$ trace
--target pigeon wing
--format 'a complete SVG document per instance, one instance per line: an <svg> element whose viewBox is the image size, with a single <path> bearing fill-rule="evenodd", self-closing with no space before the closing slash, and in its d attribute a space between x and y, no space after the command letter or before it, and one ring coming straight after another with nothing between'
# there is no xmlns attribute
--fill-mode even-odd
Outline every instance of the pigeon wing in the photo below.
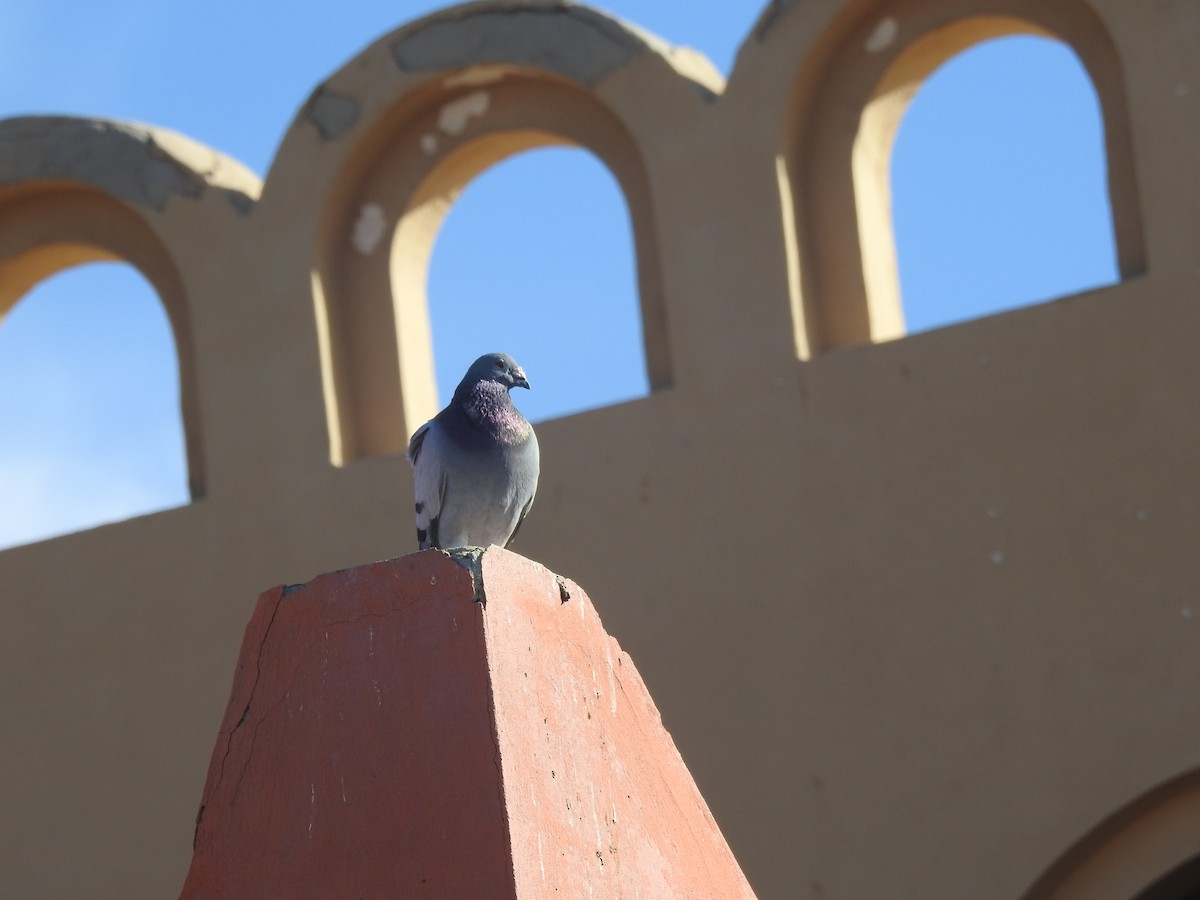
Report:
<svg viewBox="0 0 1200 900"><path fill-rule="evenodd" d="M420 550L441 547L439 541L439 522L445 499L448 481L444 460L445 438L440 424L435 418L422 426L411 438L406 455L414 469L414 493L417 537Z"/></svg>

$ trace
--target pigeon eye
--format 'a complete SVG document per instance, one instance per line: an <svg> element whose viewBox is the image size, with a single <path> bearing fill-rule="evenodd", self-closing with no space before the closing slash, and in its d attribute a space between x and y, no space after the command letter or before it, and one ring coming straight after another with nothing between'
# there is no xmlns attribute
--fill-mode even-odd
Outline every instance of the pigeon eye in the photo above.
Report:
<svg viewBox="0 0 1200 900"><path fill-rule="evenodd" d="M504 368L504 364L503 362L498 360L494 363L494 367L499 370Z"/></svg>

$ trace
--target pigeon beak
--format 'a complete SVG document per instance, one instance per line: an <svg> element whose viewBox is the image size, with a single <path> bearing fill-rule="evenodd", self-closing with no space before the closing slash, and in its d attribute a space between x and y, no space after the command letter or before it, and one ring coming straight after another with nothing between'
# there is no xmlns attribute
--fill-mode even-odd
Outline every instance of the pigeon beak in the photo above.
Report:
<svg viewBox="0 0 1200 900"><path fill-rule="evenodd" d="M513 386L516 387L522 387L526 389L530 389L530 385L522 368L518 366L512 370Z"/></svg>

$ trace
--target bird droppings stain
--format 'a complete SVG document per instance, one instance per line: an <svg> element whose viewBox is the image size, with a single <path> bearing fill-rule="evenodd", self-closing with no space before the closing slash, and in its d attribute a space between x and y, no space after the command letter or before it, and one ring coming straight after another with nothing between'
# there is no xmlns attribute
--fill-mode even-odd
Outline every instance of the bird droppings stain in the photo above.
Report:
<svg viewBox="0 0 1200 900"><path fill-rule="evenodd" d="M615 672L610 647L606 646L605 652L608 674L610 705L610 714L615 716L617 712L617 690L615 676ZM617 661L618 667L620 664L620 657L618 654Z"/></svg>
<svg viewBox="0 0 1200 900"><path fill-rule="evenodd" d="M893 17L884 17L875 27L864 43L864 49L869 53L878 53L886 49L894 43L898 35L899 29L899 22Z"/></svg>
<svg viewBox="0 0 1200 900"><path fill-rule="evenodd" d="M469 68L450 76L443 80L443 85L448 88L459 87L477 87L501 81L506 75L508 70L504 66L496 65L484 65Z"/></svg>
<svg viewBox="0 0 1200 900"><path fill-rule="evenodd" d="M988 518L995 519L1000 516L1000 510L995 507L990 507L986 510L986 514Z"/></svg>
<svg viewBox="0 0 1200 900"><path fill-rule="evenodd" d="M423 153L428 156L434 155L438 148L438 140L436 135L432 133L424 133L420 139L420 146Z"/></svg>
<svg viewBox="0 0 1200 900"><path fill-rule="evenodd" d="M1193 616L1193 609L1189 606L1185 606L1181 608L1181 617L1185 620L1191 620Z"/></svg>
<svg viewBox="0 0 1200 900"><path fill-rule="evenodd" d="M1135 517L1139 521L1145 521L1147 518L1147 511L1144 509L1140 509L1136 511Z"/></svg>
<svg viewBox="0 0 1200 900"><path fill-rule="evenodd" d="M377 248L385 233L387 224L385 214L382 206L376 203L366 203L362 207L354 226L351 238L352 244L359 253L364 256L370 255Z"/></svg>
<svg viewBox="0 0 1200 900"><path fill-rule="evenodd" d="M308 833L310 842L313 836L313 831L315 820L315 784L310 784L310 821L308 825Z"/></svg>
<svg viewBox="0 0 1200 900"><path fill-rule="evenodd" d="M542 842L542 835L540 829L537 834L537 848L539 867L543 884L545 887L546 878L543 855Z"/></svg>
<svg viewBox="0 0 1200 900"><path fill-rule="evenodd" d="M487 91L480 90L469 93L458 99L445 104L438 113L438 126L446 135L455 136L461 134L472 119L482 116L487 110L490 103L490 97Z"/></svg>
<svg viewBox="0 0 1200 900"><path fill-rule="evenodd" d="M990 558L993 564L998 565L1004 564L1005 556L1004 551L1000 550L996 550L991 553Z"/></svg>

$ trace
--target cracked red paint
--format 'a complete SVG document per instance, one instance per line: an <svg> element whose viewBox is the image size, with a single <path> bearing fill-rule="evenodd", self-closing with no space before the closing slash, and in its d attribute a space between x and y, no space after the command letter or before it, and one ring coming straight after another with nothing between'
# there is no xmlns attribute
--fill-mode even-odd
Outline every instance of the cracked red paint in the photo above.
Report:
<svg viewBox="0 0 1200 900"><path fill-rule="evenodd" d="M272 589L261 596L247 630L198 817L193 861L182 896L525 897L541 896L742 897L752 896L631 662L603 629L586 595L572 583L569 590L546 569L512 553L492 548L471 568L482 574L484 605L470 570L436 550L326 575L297 590Z"/></svg>

